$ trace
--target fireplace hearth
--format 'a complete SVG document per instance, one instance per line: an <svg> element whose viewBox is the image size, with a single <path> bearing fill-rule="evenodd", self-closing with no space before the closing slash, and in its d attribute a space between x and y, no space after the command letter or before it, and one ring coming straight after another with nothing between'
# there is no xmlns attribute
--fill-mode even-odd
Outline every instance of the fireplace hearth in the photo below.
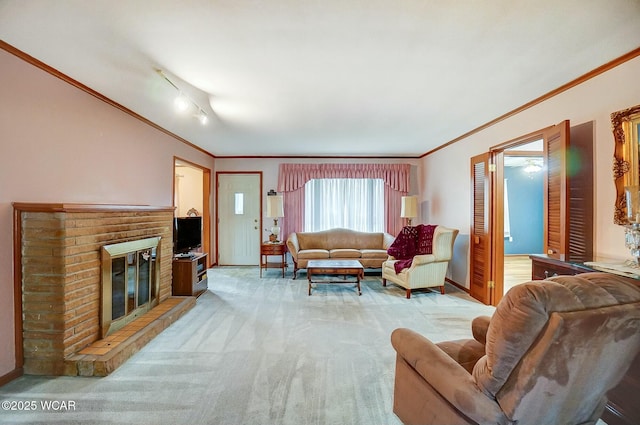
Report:
<svg viewBox="0 0 640 425"><path fill-rule="evenodd" d="M16 302L16 357L25 374L44 375L79 375L77 364L68 360L77 358L78 353L107 337L130 320L134 321L155 305L152 311L162 306L165 301L171 298L173 221L174 207L106 205L14 203L14 227ZM110 267L112 272L119 267L126 273L119 282L122 302L126 298L126 304L112 302L111 313L119 318L122 311L133 316L120 323L113 319L105 329L101 315L103 247L148 239L157 239L157 246L134 249L135 254L116 254L118 265ZM129 290L129 278L133 272L147 284Z"/></svg>

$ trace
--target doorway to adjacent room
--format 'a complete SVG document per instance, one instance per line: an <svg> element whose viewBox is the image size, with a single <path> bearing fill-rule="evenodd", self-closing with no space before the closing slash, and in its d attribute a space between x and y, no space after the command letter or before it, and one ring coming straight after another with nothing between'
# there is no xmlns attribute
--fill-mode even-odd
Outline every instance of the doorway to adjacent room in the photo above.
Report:
<svg viewBox="0 0 640 425"><path fill-rule="evenodd" d="M194 163L175 157L174 160L174 204L176 217L202 216L202 252L209 254L209 258L212 258L211 253L211 242L210 238L211 230L211 211L210 207L211 191L211 171Z"/></svg>
<svg viewBox="0 0 640 425"><path fill-rule="evenodd" d="M503 207L504 215L504 277L503 294L515 285L531 280L531 263L530 254L543 254L544 214L544 172L543 139L528 143L508 148L504 152L504 171L503 175L504 185Z"/></svg>

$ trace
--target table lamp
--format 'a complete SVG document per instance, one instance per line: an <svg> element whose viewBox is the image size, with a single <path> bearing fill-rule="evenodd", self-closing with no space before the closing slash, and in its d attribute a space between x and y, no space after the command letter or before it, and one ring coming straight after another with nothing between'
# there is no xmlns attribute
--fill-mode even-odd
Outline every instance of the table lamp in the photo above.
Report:
<svg viewBox="0 0 640 425"><path fill-rule="evenodd" d="M267 195L267 216L274 219L273 227L271 229L271 233L275 240L272 240L272 242L279 242L280 228L278 224L278 217L284 217L283 204L283 195Z"/></svg>
<svg viewBox="0 0 640 425"><path fill-rule="evenodd" d="M412 224L412 218L417 217L417 196L403 196L401 199L401 218L406 218L409 226L413 225Z"/></svg>

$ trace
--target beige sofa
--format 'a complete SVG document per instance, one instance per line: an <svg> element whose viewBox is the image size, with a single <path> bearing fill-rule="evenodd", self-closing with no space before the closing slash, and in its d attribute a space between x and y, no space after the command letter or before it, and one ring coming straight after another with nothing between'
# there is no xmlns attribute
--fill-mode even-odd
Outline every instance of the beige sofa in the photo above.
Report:
<svg viewBox="0 0 640 425"><path fill-rule="evenodd" d="M287 241L287 247L292 257L294 264L294 280L299 269L305 269L309 260L358 260L366 268L381 268L382 264L388 257L387 250L396 238L388 233L362 232L339 228L315 232L296 232L289 235Z"/></svg>

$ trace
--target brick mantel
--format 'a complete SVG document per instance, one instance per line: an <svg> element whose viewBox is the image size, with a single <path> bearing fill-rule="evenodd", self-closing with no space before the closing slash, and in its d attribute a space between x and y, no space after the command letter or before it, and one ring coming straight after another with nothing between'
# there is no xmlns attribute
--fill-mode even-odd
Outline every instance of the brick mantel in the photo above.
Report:
<svg viewBox="0 0 640 425"><path fill-rule="evenodd" d="M37 212L123 212L133 212L170 211L172 214L176 207L169 207L142 205L99 204L62 203L37 203L15 202L13 204L14 210Z"/></svg>
<svg viewBox="0 0 640 425"><path fill-rule="evenodd" d="M160 303L171 296L171 279L174 208L134 205L79 204L55 203L16 203L14 207L14 288L16 319L16 356L18 367L24 367L25 373L53 375L74 374L65 369L65 359L100 338L99 322L100 298L100 248L105 245L155 236L162 237L158 251L160 281Z"/></svg>

